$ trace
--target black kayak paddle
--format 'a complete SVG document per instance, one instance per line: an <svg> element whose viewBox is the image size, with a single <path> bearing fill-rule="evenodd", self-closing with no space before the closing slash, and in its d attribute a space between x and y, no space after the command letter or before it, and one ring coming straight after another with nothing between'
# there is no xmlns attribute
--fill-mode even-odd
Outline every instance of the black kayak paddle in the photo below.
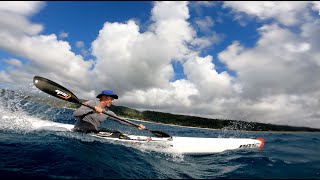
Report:
<svg viewBox="0 0 320 180"><path fill-rule="evenodd" d="M73 93L64 87L48 79L38 76L33 77L33 82L36 87L44 92L53 96L69 102L70 102L86 106L90 108L95 109L95 108L91 106L81 102ZM146 130L158 137L171 137L170 135L164 132L156 130L150 130L146 128L143 130ZM114 118L132 125L136 127L140 126L136 124L126 120L110 114L103 110L103 113Z"/></svg>

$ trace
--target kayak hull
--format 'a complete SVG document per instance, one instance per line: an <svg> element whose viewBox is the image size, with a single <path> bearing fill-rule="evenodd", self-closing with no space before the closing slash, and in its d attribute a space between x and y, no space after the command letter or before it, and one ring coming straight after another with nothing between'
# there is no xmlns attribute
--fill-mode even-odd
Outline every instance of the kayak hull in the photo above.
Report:
<svg viewBox="0 0 320 180"><path fill-rule="evenodd" d="M96 134L88 134L88 135L102 139L115 142L126 144L137 147L140 149L146 149L161 152L170 152L189 155L202 155L218 153L229 150L252 149L261 149L264 144L264 140L261 138L254 139L252 138L213 138L191 137L183 137L175 136L163 138L157 137L141 136L125 134L124 135L130 138L128 139L121 139L112 137L105 132L103 132ZM37 129L41 129L59 131L72 131L73 125L68 124L64 124L53 122L33 121L33 127Z"/></svg>
<svg viewBox="0 0 320 180"><path fill-rule="evenodd" d="M173 136L169 138L150 137L144 136L140 136L124 134L131 139L122 139L104 136L100 134L89 134L92 136L104 139L118 142L141 147L157 151L173 152L181 154L192 155L202 155L219 153L225 151L229 150L246 149L261 149L264 144L264 140L261 138L256 139L248 138L211 138L189 137L185 137Z"/></svg>

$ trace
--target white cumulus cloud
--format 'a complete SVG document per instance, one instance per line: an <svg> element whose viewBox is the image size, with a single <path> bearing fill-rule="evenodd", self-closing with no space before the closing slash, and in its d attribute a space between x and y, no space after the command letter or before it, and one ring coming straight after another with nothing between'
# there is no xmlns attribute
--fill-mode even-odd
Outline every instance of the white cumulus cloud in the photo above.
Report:
<svg viewBox="0 0 320 180"><path fill-rule="evenodd" d="M224 6L232 9L236 12L244 13L248 15L256 17L262 20L274 19L283 24L289 26L295 25L305 21L305 19L309 17L308 12L308 5L311 3L307 1L297 1L293 2L287 1L249 1L245 2L233 1L224 1Z"/></svg>

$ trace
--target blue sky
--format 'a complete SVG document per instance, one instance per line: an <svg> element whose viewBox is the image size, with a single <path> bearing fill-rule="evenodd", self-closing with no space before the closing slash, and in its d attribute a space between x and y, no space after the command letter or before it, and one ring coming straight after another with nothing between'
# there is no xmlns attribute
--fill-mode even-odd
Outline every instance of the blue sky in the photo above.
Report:
<svg viewBox="0 0 320 180"><path fill-rule="evenodd" d="M198 2L194 1L174 2L158 1L154 2L148 1L132 2L126 1L114 2L102 1L86 2L74 1L32 2L18 1L16 2L0 2L0 78L3 83L9 83L29 87L34 75L43 76L67 87L83 98L92 99L103 89L112 89L120 95L115 104L143 110L145 109L213 118L234 119L279 124L303 126L319 126L320 115L317 110L320 105L319 57L320 43L320 1L309 1L286 2L266 1L234 2L228 1L214 2L206 1Z"/></svg>

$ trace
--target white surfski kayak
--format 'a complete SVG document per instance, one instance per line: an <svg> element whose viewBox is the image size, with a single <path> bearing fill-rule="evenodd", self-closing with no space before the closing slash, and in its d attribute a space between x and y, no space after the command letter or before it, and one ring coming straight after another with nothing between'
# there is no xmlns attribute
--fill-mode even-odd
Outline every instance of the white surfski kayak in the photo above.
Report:
<svg viewBox="0 0 320 180"><path fill-rule="evenodd" d="M137 146L138 148L142 148L156 151L161 152L172 152L181 154L192 155L201 155L212 154L222 152L227 150L248 149L261 149L264 144L264 140L261 138L254 139L252 138L213 138L191 137L183 137L175 136L163 138L158 137L142 136L123 134L131 139L121 139L116 137L112 137L111 138L112 134L108 132L101 132L97 134L92 133L88 134L88 135L102 139L115 142L123 143L132 146ZM42 129L58 131L72 131L73 125L53 122L37 121L34 120L32 124L34 128L38 129Z"/></svg>
<svg viewBox="0 0 320 180"><path fill-rule="evenodd" d="M124 134L131 139L122 139L111 137L110 136L111 133L105 132L101 132L97 134L89 134L89 135L100 138L108 140L115 141L132 145L136 146L140 146L144 148L153 150L158 151L173 152L181 154L192 155L201 155L212 154L222 152L227 150L246 149L261 149L264 144L264 140L261 138L254 139L250 138L211 138L189 137L185 137L173 136L169 138L150 137L146 136L140 136Z"/></svg>

